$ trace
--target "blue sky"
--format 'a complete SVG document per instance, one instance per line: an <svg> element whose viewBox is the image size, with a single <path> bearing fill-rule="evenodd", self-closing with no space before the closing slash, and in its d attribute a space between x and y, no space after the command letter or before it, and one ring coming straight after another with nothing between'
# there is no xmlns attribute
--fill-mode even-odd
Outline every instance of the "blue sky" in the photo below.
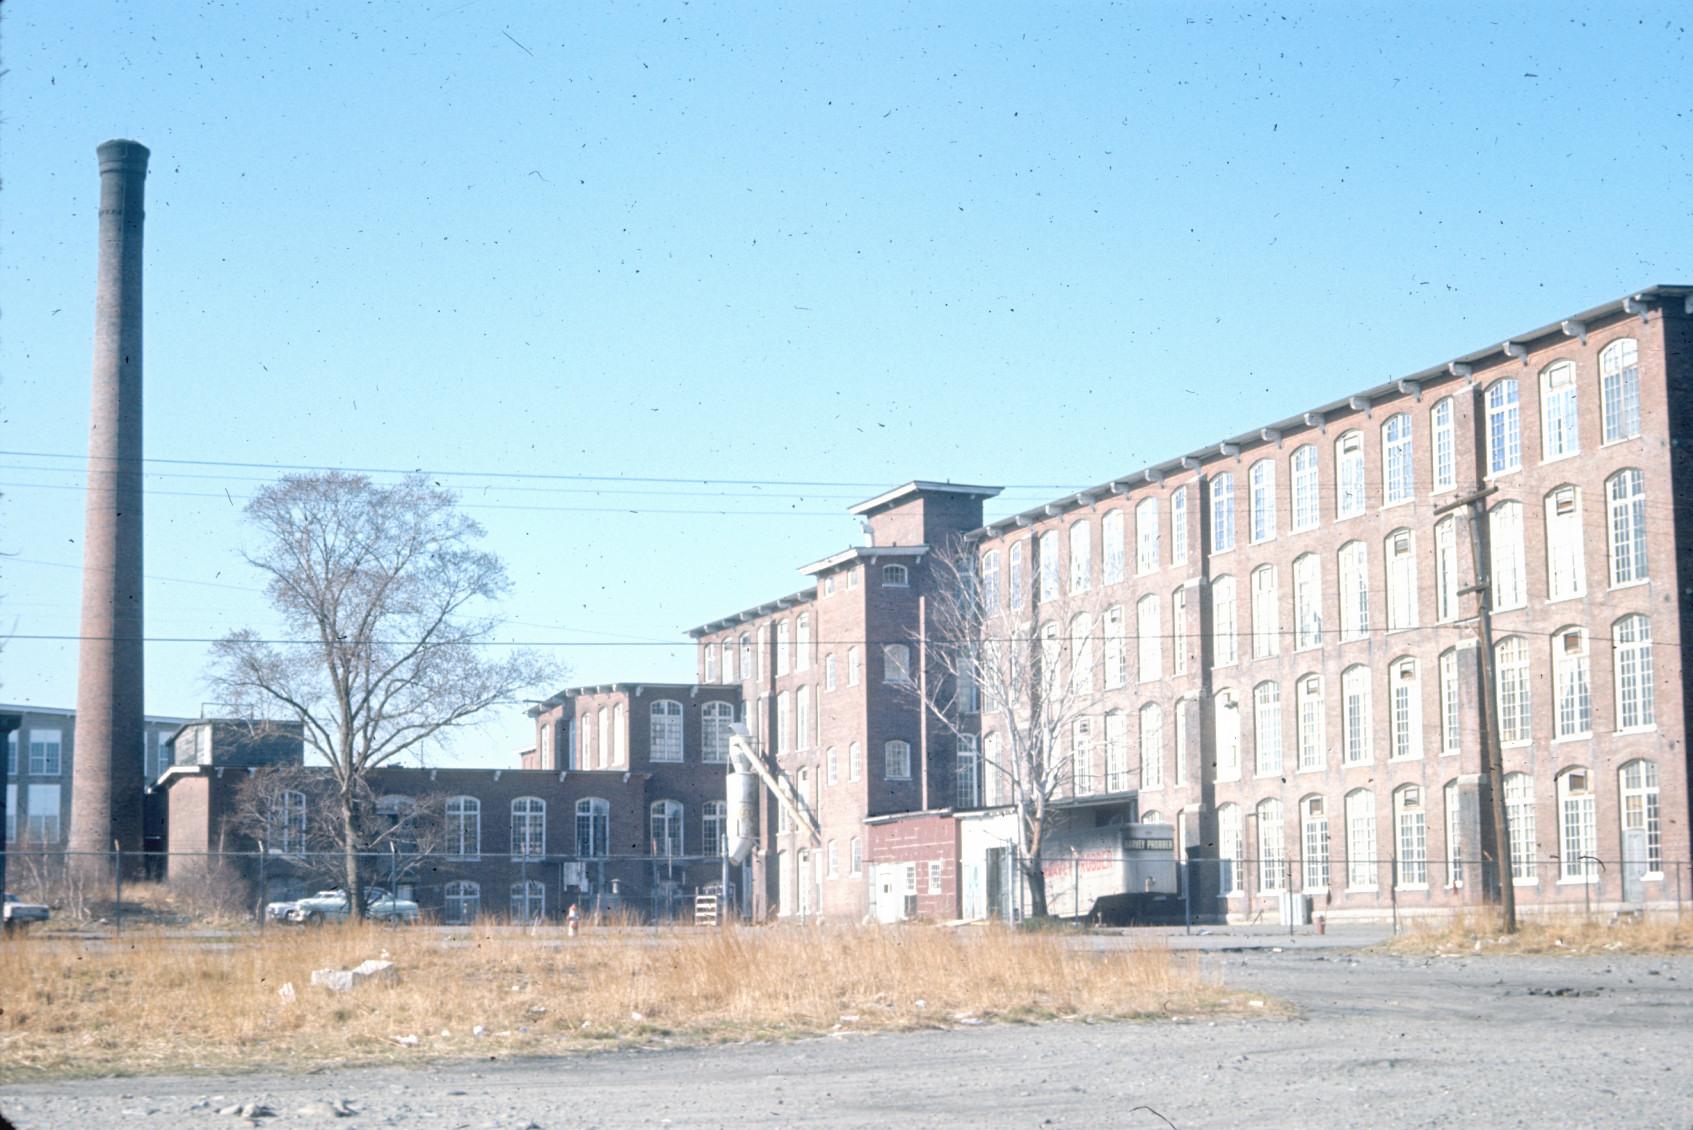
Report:
<svg viewBox="0 0 1693 1130"><path fill-rule="evenodd" d="M153 149L147 215L146 446L154 463L146 514L149 635L198 638L270 622L241 548L240 501L284 464L426 469L461 492L512 571L505 638L553 642L572 682L690 677L684 628L802 586L794 567L861 538L845 506L913 476L1009 485L989 515L1007 512L1409 372L1654 283L1693 281L1693 44L1686 16L1580 6L753 5L92 3L16 0L0 9L0 449L0 620L17 635L75 635L93 287L97 143L132 136ZM73 705L75 644L14 639L0 655L0 701ZM206 647L158 642L148 648L149 711L199 714ZM436 756L441 762L504 763L529 732L515 709Z"/></svg>

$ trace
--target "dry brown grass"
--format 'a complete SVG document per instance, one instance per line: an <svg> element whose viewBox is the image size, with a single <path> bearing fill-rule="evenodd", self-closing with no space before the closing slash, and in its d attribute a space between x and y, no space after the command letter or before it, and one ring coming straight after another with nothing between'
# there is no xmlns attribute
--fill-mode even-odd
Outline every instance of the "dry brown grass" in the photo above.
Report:
<svg viewBox="0 0 1693 1130"><path fill-rule="evenodd" d="M352 925L305 930L275 930L222 943L151 935L106 942L35 940L0 947L0 1080L87 1074L307 1067L448 1057L564 1053L598 1047L719 1042L1053 1018L1144 1018L1213 1013L1248 1004L1201 975L1193 958L1160 948L1089 953L1058 939L994 929L964 933L935 929L745 929L591 934L575 941L507 928L430 931ZM314 968L347 968L380 955L395 961L398 980L334 994L308 985ZM292 983L292 1003L278 992Z"/></svg>
<svg viewBox="0 0 1693 1130"><path fill-rule="evenodd" d="M1473 913L1449 920L1416 925L1384 945L1391 952L1423 954L1553 954L1584 955L1618 953L1665 954L1693 952L1693 923L1666 917L1612 919L1608 916L1585 917L1574 915L1520 917L1516 934L1503 933L1498 915Z"/></svg>

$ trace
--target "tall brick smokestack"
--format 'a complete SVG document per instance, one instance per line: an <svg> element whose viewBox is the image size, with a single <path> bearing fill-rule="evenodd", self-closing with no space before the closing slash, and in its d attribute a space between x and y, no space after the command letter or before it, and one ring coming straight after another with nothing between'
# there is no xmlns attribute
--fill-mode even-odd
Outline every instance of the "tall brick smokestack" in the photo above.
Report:
<svg viewBox="0 0 1693 1130"><path fill-rule="evenodd" d="M149 150L134 141L110 140L97 148L101 185L98 223L99 243L85 521L81 634L69 847L74 852L110 852L115 841L125 851L141 851L144 737L142 455L142 271L144 186ZM109 871L98 860L83 859L84 870L97 873Z"/></svg>

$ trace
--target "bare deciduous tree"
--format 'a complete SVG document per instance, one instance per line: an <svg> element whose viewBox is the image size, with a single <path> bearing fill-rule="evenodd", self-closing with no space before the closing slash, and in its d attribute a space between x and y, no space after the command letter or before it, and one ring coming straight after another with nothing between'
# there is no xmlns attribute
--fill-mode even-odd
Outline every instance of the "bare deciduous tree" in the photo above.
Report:
<svg viewBox="0 0 1693 1130"><path fill-rule="evenodd" d="M483 529L458 510L454 496L414 475L395 485L380 485L359 474L290 475L262 489L245 508L260 540L246 559L267 575L267 593L291 640L269 640L250 628L229 634L215 646L212 682L220 697L255 716L299 721L306 749L326 762L335 787L335 809L341 821L342 878L355 917L363 912L358 806L371 771L405 756L417 756L446 733L475 723L486 710L554 677L545 664L529 651L491 649L496 623L480 609L509 588L503 565L495 555L477 547Z"/></svg>
<svg viewBox="0 0 1693 1130"><path fill-rule="evenodd" d="M1029 889L1033 916L1048 914L1043 859L1055 800L1077 790L1079 770L1071 743L1076 724L1098 709L1094 664L1099 654L1100 618L1086 596L1067 600L1050 593L1008 609L998 586L984 586L978 576L975 543L961 539L937 550L927 562L934 588L926 600L924 638L916 641L927 662L927 677L908 684L927 712L956 737L980 741L984 777L993 776L1003 801L1016 811L1020 840L1019 866ZM1031 583L1041 575L1037 561L1029 573Z"/></svg>

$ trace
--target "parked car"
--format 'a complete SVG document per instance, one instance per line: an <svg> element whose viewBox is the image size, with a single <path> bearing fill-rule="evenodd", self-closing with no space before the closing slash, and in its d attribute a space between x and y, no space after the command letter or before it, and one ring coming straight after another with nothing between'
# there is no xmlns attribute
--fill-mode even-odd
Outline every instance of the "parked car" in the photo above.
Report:
<svg viewBox="0 0 1693 1130"><path fill-rule="evenodd" d="M349 914L348 898L344 890L337 889L321 892L297 901L287 913L287 920L298 923L316 923L345 920ZM397 898L380 888L372 888L368 893L364 915L372 920L410 924L419 920L420 911L415 901Z"/></svg>
<svg viewBox="0 0 1693 1130"><path fill-rule="evenodd" d="M4 892L3 909L0 913L3 923L4 932L10 934L27 928L30 924L47 921L50 916L50 909L46 905L23 902L14 893Z"/></svg>

